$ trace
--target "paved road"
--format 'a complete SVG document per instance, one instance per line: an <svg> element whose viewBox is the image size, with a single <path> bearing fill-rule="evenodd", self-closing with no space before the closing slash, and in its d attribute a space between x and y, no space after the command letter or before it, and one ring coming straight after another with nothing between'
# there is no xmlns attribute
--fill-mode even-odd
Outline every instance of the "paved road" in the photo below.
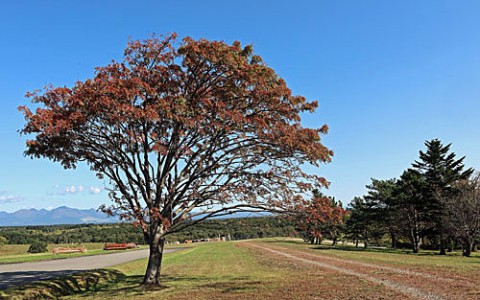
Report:
<svg viewBox="0 0 480 300"><path fill-rule="evenodd" d="M136 251L131 251L91 256L87 256L63 259L25 263L5 264L0 264L0 289L4 289L16 285L20 285L28 282L48 279L85 270L105 268L135 260L148 257L149 250L138 250ZM181 249L166 249L164 253L174 252Z"/></svg>

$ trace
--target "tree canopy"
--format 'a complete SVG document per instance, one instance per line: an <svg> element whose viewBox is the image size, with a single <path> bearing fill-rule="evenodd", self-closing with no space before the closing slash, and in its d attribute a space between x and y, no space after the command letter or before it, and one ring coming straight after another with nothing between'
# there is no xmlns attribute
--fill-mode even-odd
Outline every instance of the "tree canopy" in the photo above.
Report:
<svg viewBox="0 0 480 300"><path fill-rule="evenodd" d="M297 208L292 217L298 231L303 235L304 239L308 240L313 244L320 244L326 232L333 241L333 244L335 244L340 233L340 226L343 225L348 214L346 210L344 210L340 201L336 201L333 197L326 196L317 190L314 190L312 199Z"/></svg>
<svg viewBox="0 0 480 300"><path fill-rule="evenodd" d="M324 178L303 172L301 166L306 163L315 166L328 161L333 153L321 143L320 136L328 130L326 125L318 129L303 128L301 124L301 113L315 111L317 103L308 101L302 96L294 95L283 80L256 55L250 45L242 46L238 41L230 45L221 41L195 40L188 36L179 42L173 34L162 38L153 37L143 41L131 41L125 51L123 61L97 68L93 78L78 82L72 87L51 87L26 95L40 106L33 112L27 106L20 107L27 122L21 133L34 136L27 144L26 155L39 158L44 157L60 163L66 168L75 168L79 162L86 162L97 175L110 181L110 196L115 204L103 209L135 221L141 228L151 247L150 261L145 280L145 284L157 284L165 235L178 231L206 218L241 210L257 211L266 209L283 210L302 200L305 192L328 184ZM196 222L183 222L193 218Z"/></svg>

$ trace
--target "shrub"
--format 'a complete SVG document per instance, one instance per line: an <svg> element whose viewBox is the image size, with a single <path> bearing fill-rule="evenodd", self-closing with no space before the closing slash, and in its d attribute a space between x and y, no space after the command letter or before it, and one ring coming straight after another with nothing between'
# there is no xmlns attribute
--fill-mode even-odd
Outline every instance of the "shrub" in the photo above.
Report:
<svg viewBox="0 0 480 300"><path fill-rule="evenodd" d="M39 241L37 240L38 241L33 241L29 248L27 252L30 253L39 253L46 252L48 251L46 242Z"/></svg>

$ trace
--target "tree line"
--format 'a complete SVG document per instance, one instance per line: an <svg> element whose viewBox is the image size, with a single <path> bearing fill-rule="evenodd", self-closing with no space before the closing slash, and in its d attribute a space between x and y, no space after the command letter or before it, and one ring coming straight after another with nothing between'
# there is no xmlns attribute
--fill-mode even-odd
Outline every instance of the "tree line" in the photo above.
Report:
<svg viewBox="0 0 480 300"><path fill-rule="evenodd" d="M0 228L0 237L4 237L9 244L32 244L38 242L53 244L98 243L111 243L134 242L138 244L146 244L145 240L141 230L130 223L119 223L117 224L90 224L68 225L31 226L9 227L4 227ZM268 237L283 236L297 236L293 224L286 219L281 217L271 216L263 217L239 218L215 219L209 220L200 225L190 227L184 231L170 235L167 242L182 242L186 240L199 240L224 236L233 240Z"/></svg>
<svg viewBox="0 0 480 300"><path fill-rule="evenodd" d="M463 161L465 157L457 158L455 153L450 150L451 144L444 145L438 138L425 142L426 151L420 151L418 159L397 178L383 180L375 179L367 186L368 191L366 195L354 198L348 208L348 218L343 228L344 236L357 242L362 240L366 248L372 242L377 244L388 236L392 247L410 247L413 253L417 253L422 249L432 249L437 250L443 255L457 247L462 249L463 256L468 256L475 250L480 237L480 175L471 168L466 168Z"/></svg>

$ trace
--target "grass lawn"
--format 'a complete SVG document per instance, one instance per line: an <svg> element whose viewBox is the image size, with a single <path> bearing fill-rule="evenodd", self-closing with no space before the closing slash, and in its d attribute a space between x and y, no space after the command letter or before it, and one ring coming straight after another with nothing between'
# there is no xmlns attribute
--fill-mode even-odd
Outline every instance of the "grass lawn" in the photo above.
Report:
<svg viewBox="0 0 480 300"><path fill-rule="evenodd" d="M0 264L11 263L29 262L45 260L61 259L82 256L105 254L124 251L132 251L130 250L115 250L103 251L104 243L84 243L80 244L75 244L73 247L83 246L87 248L87 252L83 253L60 254L54 255L52 252L53 248L58 247L72 247L72 244L48 244L48 252L31 254L27 253L29 245L6 245L0 246ZM146 246L141 246L140 249L146 248Z"/></svg>
<svg viewBox="0 0 480 300"><path fill-rule="evenodd" d="M234 242L202 243L188 245L186 249L165 255L162 270L162 286L149 291L140 286L146 266L147 260L143 259L113 267L109 270L100 271L97 279L87 279L87 275L44 283L42 290L49 285L65 289L72 294L61 299L236 299L409 299L403 294L379 284L373 284L356 276L350 275L288 259L250 246L253 242L259 245L276 247L337 258L343 258L365 263L377 263L400 268L404 268L443 275L456 274L480 278L480 257L465 258L455 254L447 257L436 255L432 252L427 252L417 255L407 254L403 251L383 249L362 250L349 247L333 249L327 246L312 246L299 240L279 238ZM389 275L378 270L378 276ZM39 285L31 287L39 291Z"/></svg>
<svg viewBox="0 0 480 300"><path fill-rule="evenodd" d="M223 243L200 243L191 248L179 252L167 254L164 259L163 268L163 287L152 290L146 290L139 285L145 271L147 260L141 260L117 266L113 268L123 273L126 277L106 285L100 287L95 291L66 297L63 299L118 299L122 298L137 299L312 299L345 299L350 294L361 293L367 295L379 295L384 298L399 299L395 293L379 286L374 286L364 281L356 279L352 280L349 275L335 274L330 271L318 272L317 268L258 253L256 250L242 246L242 242L225 242Z"/></svg>

